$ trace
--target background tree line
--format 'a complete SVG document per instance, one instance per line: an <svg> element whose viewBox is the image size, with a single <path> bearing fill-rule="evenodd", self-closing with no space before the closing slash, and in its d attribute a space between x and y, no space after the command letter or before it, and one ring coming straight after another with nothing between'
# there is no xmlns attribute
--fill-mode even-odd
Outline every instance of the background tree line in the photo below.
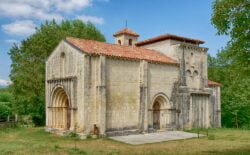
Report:
<svg viewBox="0 0 250 155"><path fill-rule="evenodd" d="M211 20L213 24L217 30L217 35L228 35L231 39L223 49L219 51L216 57L208 57L209 66L208 71L208 75L209 79L217 81L222 84L221 90L222 116L222 125L228 127L241 127L250 128L250 61L250 2L247 0L215 0L213 3L213 12Z"/></svg>
<svg viewBox="0 0 250 155"><path fill-rule="evenodd" d="M221 83L222 85L221 91L222 115L222 125L228 127L250 127L250 100L249 95L250 89L249 85L250 81L250 66L249 68L250 55L249 51L250 47L250 33L249 28L250 22L249 18L250 14L249 8L250 6L248 0L215 0L213 3L213 12L211 20L212 23L218 31L217 35L228 35L231 39L223 49L219 51L216 57L208 56L209 68L208 75L210 79ZM13 83L10 87L12 111L16 112L23 115L30 115L36 125L44 125L45 121L45 63L46 59L61 40L66 38L68 36L100 41L105 41L104 36L90 23L86 24L79 20L74 20L70 21L66 20L59 24L54 21L43 23L33 35L22 41L20 45L14 44L9 53L12 61L10 78Z"/></svg>

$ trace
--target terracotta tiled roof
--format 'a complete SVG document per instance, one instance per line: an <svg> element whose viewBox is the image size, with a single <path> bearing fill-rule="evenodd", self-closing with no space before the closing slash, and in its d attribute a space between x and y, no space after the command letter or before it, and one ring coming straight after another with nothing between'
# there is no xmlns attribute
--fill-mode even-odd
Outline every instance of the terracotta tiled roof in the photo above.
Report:
<svg viewBox="0 0 250 155"><path fill-rule="evenodd" d="M210 80L208 80L208 85L221 86L221 84Z"/></svg>
<svg viewBox="0 0 250 155"><path fill-rule="evenodd" d="M155 37L145 40L137 42L136 45L139 46L145 45L147 44L154 43L156 42L165 40L170 39L181 41L192 43L199 44L201 44L206 43L204 41L193 39L179 36L170 34L166 34L162 35Z"/></svg>
<svg viewBox="0 0 250 155"><path fill-rule="evenodd" d="M124 34L128 34L136 37L140 37L138 36L140 35L135 32L127 28L126 28L124 29L123 29L113 34L113 36L118 36Z"/></svg>
<svg viewBox="0 0 250 155"><path fill-rule="evenodd" d="M113 44L102 42L90 40L81 39L77 38L68 37L67 36L66 41L76 48L82 51L90 54L105 55L113 57L118 57L130 59L148 60L148 61L164 63L176 65L178 65L178 62L172 59L165 55L152 50L138 47L126 46L115 44Z"/></svg>

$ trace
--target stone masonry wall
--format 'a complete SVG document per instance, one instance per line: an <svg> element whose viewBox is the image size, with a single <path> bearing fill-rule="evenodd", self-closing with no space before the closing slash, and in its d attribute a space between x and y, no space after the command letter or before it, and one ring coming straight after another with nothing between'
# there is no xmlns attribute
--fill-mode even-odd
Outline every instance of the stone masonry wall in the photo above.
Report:
<svg viewBox="0 0 250 155"><path fill-rule="evenodd" d="M106 112L107 124L107 131L117 130L130 129L138 128L139 110L139 61L124 60L118 59L107 59L106 62L107 94L107 108Z"/></svg>
<svg viewBox="0 0 250 155"><path fill-rule="evenodd" d="M61 41L52 54L51 54L46 62L46 84L45 82L46 88L46 125L49 117L50 118L52 117L48 115L48 107L52 105L51 101L52 93L53 89L57 86L63 87L69 97L70 102L71 116L71 125L70 129L76 129L82 132L83 128L83 124L80 122L83 122L83 113L80 111L83 111L83 101L84 97L82 92L84 87L84 76L82 76L84 71L84 54L73 47L64 41ZM48 81L52 81L49 84Z"/></svg>
<svg viewBox="0 0 250 155"><path fill-rule="evenodd" d="M220 87L218 86L209 86L212 90L212 94L210 98L210 104L211 102L210 111L211 111L210 115L211 125L214 127L221 127L221 108Z"/></svg>
<svg viewBox="0 0 250 155"><path fill-rule="evenodd" d="M175 125L175 110L172 110L175 108L175 104L173 100L176 97L174 93L174 87L177 82L178 82L179 76L179 66L159 64L149 63L148 87L149 101L149 105L148 109L151 109L151 110L148 111L149 115L149 127L152 127L153 120L152 116L152 108L154 101L154 100L157 95L163 94L168 97L168 101L166 101L166 109L162 110L162 112L160 120L161 124L161 128L165 128L169 127L173 128Z"/></svg>

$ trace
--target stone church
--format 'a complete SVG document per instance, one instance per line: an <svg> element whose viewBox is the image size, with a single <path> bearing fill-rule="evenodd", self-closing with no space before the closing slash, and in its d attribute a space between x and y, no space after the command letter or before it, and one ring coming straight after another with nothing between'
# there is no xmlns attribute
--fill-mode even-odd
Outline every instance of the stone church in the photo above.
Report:
<svg viewBox="0 0 250 155"><path fill-rule="evenodd" d="M61 41L46 61L46 128L52 130L63 131L75 131L79 133L86 134L97 133L104 136L121 135L151 132L155 132L158 130L180 130L200 127L204 128L221 126L220 98L220 84L209 80L207 76L207 54L208 48L199 46L205 42L203 41L170 34L166 34L141 41L137 41L139 35L131 30L126 28L119 31L114 34L115 40L115 44L69 37Z"/></svg>

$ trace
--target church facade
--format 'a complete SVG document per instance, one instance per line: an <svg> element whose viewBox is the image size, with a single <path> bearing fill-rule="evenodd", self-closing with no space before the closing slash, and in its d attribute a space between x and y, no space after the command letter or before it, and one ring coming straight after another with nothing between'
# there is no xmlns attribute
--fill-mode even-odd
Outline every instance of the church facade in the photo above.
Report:
<svg viewBox="0 0 250 155"><path fill-rule="evenodd" d="M101 42L69 37L64 40L62 40L46 61L46 127L48 130L69 131L75 131L79 133L88 134L97 133L104 136L122 135L149 132L154 132L158 130L177 130L201 127L221 127L220 108L220 84L212 81L209 81L207 77L207 48L199 46L204 43L204 41L178 36L170 34L166 34L142 41L137 41L139 35L131 30L126 28L114 34L115 40L115 44Z"/></svg>

